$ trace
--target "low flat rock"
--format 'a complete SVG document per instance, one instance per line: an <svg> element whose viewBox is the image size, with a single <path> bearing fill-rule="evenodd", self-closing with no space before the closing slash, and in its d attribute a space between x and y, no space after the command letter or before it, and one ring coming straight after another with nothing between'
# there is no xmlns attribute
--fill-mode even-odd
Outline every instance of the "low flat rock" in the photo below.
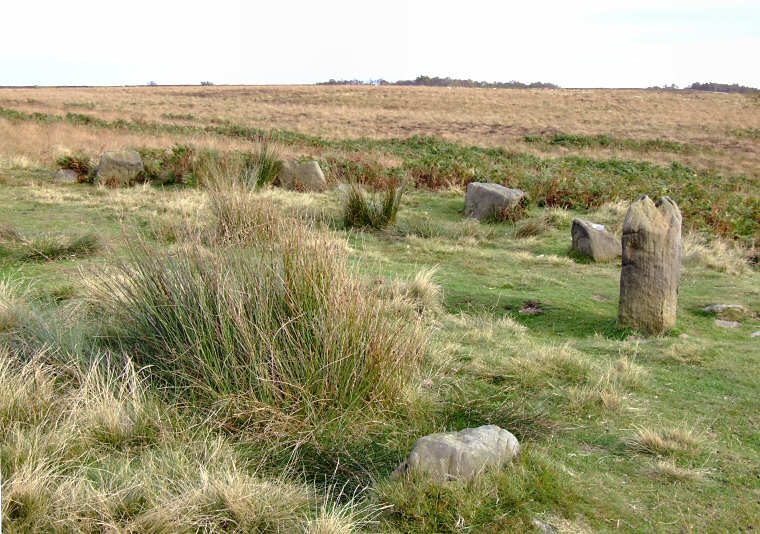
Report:
<svg viewBox="0 0 760 534"><path fill-rule="evenodd" d="M59 169L54 173L52 178L54 182L59 183L75 183L79 181L79 176L76 171L69 169Z"/></svg>
<svg viewBox="0 0 760 534"><path fill-rule="evenodd" d="M742 324L740 322L734 321L716 320L715 322L716 326L724 328L731 329L739 328Z"/></svg>
<svg viewBox="0 0 760 534"><path fill-rule="evenodd" d="M286 189L301 191L323 191L327 186L326 179L317 161L311 161L300 163L294 160L286 160L282 162L282 167L277 179L280 186Z"/></svg>
<svg viewBox="0 0 760 534"><path fill-rule="evenodd" d="M757 331L750 334L751 339L752 338L760 337L760 331Z"/></svg>
<svg viewBox="0 0 760 534"><path fill-rule="evenodd" d="M471 182L467 187L465 199L465 215L470 218L476 219L482 222L497 216L500 212L514 208L527 193L519 189L511 189L501 185L492 183Z"/></svg>
<svg viewBox="0 0 760 534"><path fill-rule="evenodd" d="M572 238L572 246L573 250L580 254L590 257L596 262L610 262L615 260L622 255L622 244L613 235L606 231L603 225L593 223L582 219L577 218L573 220L571 232Z"/></svg>
<svg viewBox="0 0 760 534"><path fill-rule="evenodd" d="M475 428L470 428L457 432L439 433L425 436L417 440L407 460L394 471L393 478L397 478L408 471L420 472L440 482L454 479L469 479L492 467L498 467L512 460L520 451L519 441L509 432L495 425L486 425Z"/></svg>
<svg viewBox="0 0 760 534"><path fill-rule="evenodd" d="M735 310L740 312L744 312L744 306L737 304L715 304L704 307L703 311L710 313L722 313L728 310Z"/></svg>

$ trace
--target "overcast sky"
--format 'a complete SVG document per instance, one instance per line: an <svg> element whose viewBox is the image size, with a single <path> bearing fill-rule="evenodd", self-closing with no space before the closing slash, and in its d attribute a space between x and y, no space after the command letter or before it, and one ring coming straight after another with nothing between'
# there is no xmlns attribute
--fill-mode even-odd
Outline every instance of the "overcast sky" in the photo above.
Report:
<svg viewBox="0 0 760 534"><path fill-rule="evenodd" d="M217 0L195 4L163 0L135 0L119 2L81 0L45 1L4 2L0 38L0 85L96 85L195 84L206 80L218 84L309 84L330 79L412 79L422 75L491 81L552 82L564 87L641 87L711 81L760 87L760 0L608 0L436 1L418 0L350 1L339 0L277 1Z"/></svg>

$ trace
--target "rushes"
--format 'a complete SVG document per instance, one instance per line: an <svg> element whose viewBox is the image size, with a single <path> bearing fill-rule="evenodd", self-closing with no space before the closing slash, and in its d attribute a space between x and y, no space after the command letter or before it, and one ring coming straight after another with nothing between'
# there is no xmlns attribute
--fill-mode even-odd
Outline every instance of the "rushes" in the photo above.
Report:
<svg viewBox="0 0 760 534"><path fill-rule="evenodd" d="M388 188L380 199L375 198L359 188L356 184L350 183L343 203L343 218L346 228L368 228L377 230L385 228L391 225L395 222L403 193L406 185L396 188Z"/></svg>
<svg viewBox="0 0 760 534"><path fill-rule="evenodd" d="M113 274L101 276L100 302L114 316L114 327L141 367L147 365L165 386L209 405L223 405L228 407L250 397L282 413L316 417L324 412L348 410L370 405L377 409L389 408L402 389L409 369L416 366L423 352L423 337L415 325L405 326L398 317L386 316L383 304L376 296L363 294L360 283L348 269L343 248L324 233L317 232L292 221L280 221L266 211L239 215L252 218L249 227L266 229L268 239L259 238L253 230L245 250L212 245L207 249L198 241L178 247L173 253L152 249L141 241L132 244L130 261L118 265ZM249 410L250 400L239 405L238 415ZM224 232L217 232L225 239L235 239ZM268 220L261 226L255 220Z"/></svg>

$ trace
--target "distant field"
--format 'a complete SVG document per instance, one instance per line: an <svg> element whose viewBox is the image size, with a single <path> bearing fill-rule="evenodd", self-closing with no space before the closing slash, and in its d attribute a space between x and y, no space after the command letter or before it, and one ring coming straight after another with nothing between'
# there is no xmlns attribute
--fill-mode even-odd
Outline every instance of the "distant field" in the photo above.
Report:
<svg viewBox="0 0 760 534"><path fill-rule="evenodd" d="M120 119L184 125L233 124L252 128L285 130L334 139L408 137L414 135L435 135L445 140L558 157L569 153L602 157L636 158L659 163L677 161L690 166L716 169L727 174L760 174L760 142L757 131L760 120L760 104L756 96L694 92L627 90L507 90L345 86L145 87L0 89L0 107L50 114L81 113L112 121ZM62 131L53 140L35 127L26 133L33 146L20 146L14 151L48 163L60 151L84 149L92 152L124 142L161 143L168 139L135 139L125 135L88 136L69 127L57 126ZM523 142L526 135L552 135L556 132L588 136L603 134L616 138L643 140L662 139L695 147L687 154L651 151L643 155L624 147L590 147L554 146L540 150ZM215 140L193 138L201 144L216 144ZM185 140L185 136L171 136L173 140Z"/></svg>

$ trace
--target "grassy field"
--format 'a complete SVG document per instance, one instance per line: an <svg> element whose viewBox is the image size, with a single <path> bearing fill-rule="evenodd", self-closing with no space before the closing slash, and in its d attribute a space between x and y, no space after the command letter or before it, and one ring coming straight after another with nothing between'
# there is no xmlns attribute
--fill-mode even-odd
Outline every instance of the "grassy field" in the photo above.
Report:
<svg viewBox="0 0 760 534"><path fill-rule="evenodd" d="M760 337L760 289L755 242L760 235L759 101L749 96L685 92L488 90L381 87L135 87L0 89L0 460L3 532L544 532L754 532L760 525ZM576 215L604 224L619 235L628 204L642 194L672 196L684 211L684 256L677 329L653 339L615 329L621 263L592 264L570 253L570 225ZM392 482L389 475L423 434L486 424L499 424L520 438L523 452L513 464L473 481L438 484L416 478ZM64 155L92 168L103 150L129 147L143 154L148 183L114 189L93 183L55 184L50 177ZM328 178L328 191L309 194L246 186L248 163L265 150L287 157L318 159ZM526 189L531 196L520 221L482 225L464 218L464 186L475 179ZM394 207L400 183L407 183L396 214L364 230L353 216L363 186ZM743 312L706 313L702 308L715 303L741 303ZM739 321L738 329L721 328L715 319Z"/></svg>

